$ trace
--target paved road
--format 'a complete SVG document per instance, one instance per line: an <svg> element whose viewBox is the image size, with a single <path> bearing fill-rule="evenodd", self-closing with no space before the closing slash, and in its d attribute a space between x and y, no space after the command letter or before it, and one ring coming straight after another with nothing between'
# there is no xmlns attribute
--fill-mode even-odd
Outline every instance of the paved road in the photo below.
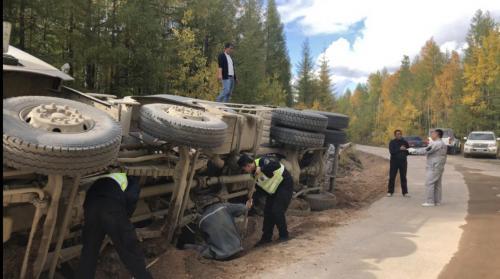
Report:
<svg viewBox="0 0 500 279"><path fill-rule="evenodd" d="M397 192L394 197L385 197L376 202L366 210L366 216L338 229L332 238L331 245L318 253L290 266L282 266L271 271L258 274L258 278L344 278L348 279L393 278L397 279L410 278L482 278L500 278L500 185L497 181L500 174L500 160L466 159L460 156L449 156L443 179L443 203L440 207L426 208L420 206L424 198L425 156L410 156L409 161L409 169L408 176L411 199L404 198ZM388 151L384 148L357 146L359 150L388 158Z"/></svg>

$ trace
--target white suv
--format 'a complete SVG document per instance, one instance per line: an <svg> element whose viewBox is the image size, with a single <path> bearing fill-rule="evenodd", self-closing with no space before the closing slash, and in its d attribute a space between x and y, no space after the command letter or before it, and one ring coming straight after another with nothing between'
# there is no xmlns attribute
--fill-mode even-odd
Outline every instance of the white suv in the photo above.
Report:
<svg viewBox="0 0 500 279"><path fill-rule="evenodd" d="M490 156L496 158L498 150L497 143L496 141L500 139L495 136L494 132L490 131L472 131L468 137L464 137L465 142L464 147L464 157L468 157L471 155L485 155Z"/></svg>

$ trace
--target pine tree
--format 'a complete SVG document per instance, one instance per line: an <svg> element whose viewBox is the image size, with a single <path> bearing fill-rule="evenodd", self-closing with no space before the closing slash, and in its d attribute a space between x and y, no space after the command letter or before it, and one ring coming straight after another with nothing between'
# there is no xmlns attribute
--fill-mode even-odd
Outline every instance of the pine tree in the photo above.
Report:
<svg viewBox="0 0 500 279"><path fill-rule="evenodd" d="M238 23L239 40L236 45L235 54L235 65L237 77L239 81L235 88L232 101L246 103L257 103L258 97L256 96L263 93L260 90L267 87L264 84L268 83L265 73L265 37L263 29L263 25L261 19L261 8L258 0L246 0L242 6L243 13Z"/></svg>
<svg viewBox="0 0 500 279"><path fill-rule="evenodd" d="M334 102L333 84L331 80L331 74L330 69L329 62L325 55L323 55L320 61L319 77L318 84L318 93L317 100L321 105L321 109L329 111L333 110L334 106Z"/></svg>
<svg viewBox="0 0 500 279"><path fill-rule="evenodd" d="M286 101L287 106L293 106L293 99L290 81L291 81L290 64L283 27L283 24L281 23L279 14L274 0L269 0L267 4L267 8L265 24L266 46L266 77L271 78L276 77L280 85L285 91L287 100Z"/></svg>
<svg viewBox="0 0 500 279"><path fill-rule="evenodd" d="M468 46L465 52L465 62L471 62L469 61L472 49L481 45L483 38L488 36L490 32L494 29L497 24L488 11L484 14L482 10L477 10L473 18L472 18L468 33L466 39Z"/></svg>
<svg viewBox="0 0 500 279"><path fill-rule="evenodd" d="M296 85L298 96L298 101L309 107L312 105L314 98L315 77L314 76L314 63L310 51L309 41L306 39L303 44L302 49L302 57L301 61L298 65L298 80Z"/></svg>

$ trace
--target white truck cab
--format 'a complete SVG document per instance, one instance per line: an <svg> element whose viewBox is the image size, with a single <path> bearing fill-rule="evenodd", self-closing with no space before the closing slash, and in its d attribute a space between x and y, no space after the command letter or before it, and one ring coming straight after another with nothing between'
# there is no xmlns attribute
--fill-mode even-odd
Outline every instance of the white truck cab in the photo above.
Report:
<svg viewBox="0 0 500 279"><path fill-rule="evenodd" d="M464 137L465 142L464 147L464 157L468 157L471 155L483 155L490 156L496 158L498 152L498 148L497 141L500 141L500 138L496 138L494 132L490 131L473 131L467 136L469 137Z"/></svg>

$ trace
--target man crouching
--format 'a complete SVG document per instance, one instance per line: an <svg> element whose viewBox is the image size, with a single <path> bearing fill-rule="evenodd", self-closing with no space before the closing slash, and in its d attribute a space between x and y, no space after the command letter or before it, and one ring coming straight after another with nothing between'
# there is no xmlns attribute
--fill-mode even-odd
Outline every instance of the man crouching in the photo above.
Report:
<svg viewBox="0 0 500 279"><path fill-rule="evenodd" d="M243 250L241 238L235 222L235 218L242 215L251 207L251 203L247 201L247 205L241 204L223 203L218 201L217 197L210 196L199 197L195 202L202 211L202 215L198 223L200 230L205 234L205 244L201 245L185 244L183 248L199 250L201 256L208 259L223 260L228 260L234 258Z"/></svg>

